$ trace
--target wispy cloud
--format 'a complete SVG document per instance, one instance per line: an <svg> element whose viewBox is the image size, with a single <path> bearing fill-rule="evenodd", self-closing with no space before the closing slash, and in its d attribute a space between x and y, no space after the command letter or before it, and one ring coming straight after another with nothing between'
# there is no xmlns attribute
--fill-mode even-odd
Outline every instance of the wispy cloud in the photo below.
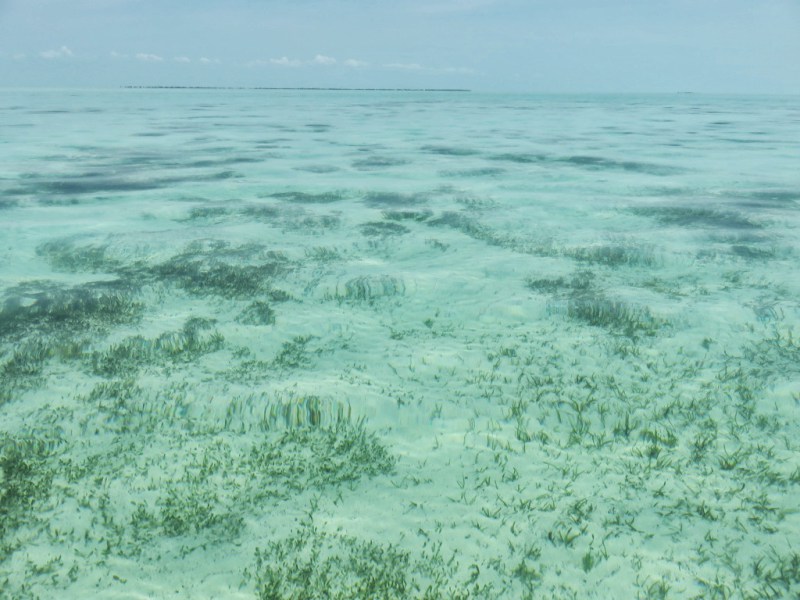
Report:
<svg viewBox="0 0 800 600"><path fill-rule="evenodd" d="M181 63L190 63L191 59L185 56L180 56L173 58L174 62Z"/></svg>
<svg viewBox="0 0 800 600"><path fill-rule="evenodd" d="M24 53L14 53L11 57L15 60L23 60L26 58L26 54Z"/></svg>
<svg viewBox="0 0 800 600"><path fill-rule="evenodd" d="M66 46L62 46L59 50L49 50L40 52L40 56L45 59L51 60L56 59L68 58L73 56L73 52Z"/></svg>
<svg viewBox="0 0 800 600"><path fill-rule="evenodd" d="M351 68L367 67L370 63L360 60L351 58L343 61L340 61L333 57L321 54L317 54L311 60L305 60L284 56L279 58L261 59L252 60L245 63L248 67L261 67L266 66L289 67L295 68L311 66L316 66L331 67L341 65Z"/></svg>
<svg viewBox="0 0 800 600"><path fill-rule="evenodd" d="M423 70L426 68L421 65L417 63L390 63L382 65L386 68L396 69L411 70Z"/></svg>
<svg viewBox="0 0 800 600"><path fill-rule="evenodd" d="M142 53L136 53L135 58L141 61L148 62L163 62L163 57L154 54Z"/></svg>
<svg viewBox="0 0 800 600"><path fill-rule="evenodd" d="M299 60L295 59L290 59L285 56L280 58L273 58L269 59L269 64L278 66L289 67L297 67L302 66L303 62Z"/></svg>
<svg viewBox="0 0 800 600"><path fill-rule="evenodd" d="M463 74L474 74L475 70L467 67L446 67L437 70L444 73Z"/></svg>
<svg viewBox="0 0 800 600"><path fill-rule="evenodd" d="M328 66L335 65L337 62L335 58L319 54L318 53L311 62L312 64L319 65Z"/></svg>
<svg viewBox="0 0 800 600"><path fill-rule="evenodd" d="M116 52L117 51L111 51L110 54L111 58L116 59L125 59L129 58L129 55Z"/></svg>
<svg viewBox="0 0 800 600"><path fill-rule="evenodd" d="M201 57L199 60L200 63L205 64L220 64L221 62L220 60L215 58Z"/></svg>

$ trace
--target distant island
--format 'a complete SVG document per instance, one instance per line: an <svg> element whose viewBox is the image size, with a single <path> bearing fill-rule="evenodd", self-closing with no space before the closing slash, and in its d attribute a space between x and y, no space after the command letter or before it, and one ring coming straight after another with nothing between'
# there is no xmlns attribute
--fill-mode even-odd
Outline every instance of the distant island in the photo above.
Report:
<svg viewBox="0 0 800 600"><path fill-rule="evenodd" d="M155 85L128 85L121 88L126 89L190 89L213 90L256 90L279 91L283 90L304 91L370 91L393 92L472 92L468 89L452 88L354 88L332 87L265 87L261 86L257 87L237 86L177 86Z"/></svg>

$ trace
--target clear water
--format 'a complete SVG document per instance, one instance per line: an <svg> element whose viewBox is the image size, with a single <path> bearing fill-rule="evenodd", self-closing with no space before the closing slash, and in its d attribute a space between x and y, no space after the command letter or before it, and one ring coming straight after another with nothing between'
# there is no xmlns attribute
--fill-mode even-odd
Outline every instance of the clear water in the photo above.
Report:
<svg viewBox="0 0 800 600"><path fill-rule="evenodd" d="M793 597L800 594L800 323L798 262L800 214L800 110L796 98L675 96L530 96L428 93L195 90L3 90L0 104L0 595L12 598L351 598L586 598Z"/></svg>

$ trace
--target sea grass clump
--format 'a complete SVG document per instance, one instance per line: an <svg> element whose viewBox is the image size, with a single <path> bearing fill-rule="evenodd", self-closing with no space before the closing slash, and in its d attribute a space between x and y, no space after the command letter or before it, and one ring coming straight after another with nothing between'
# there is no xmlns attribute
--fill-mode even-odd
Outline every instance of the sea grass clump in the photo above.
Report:
<svg viewBox="0 0 800 600"><path fill-rule="evenodd" d="M347 198L343 192L335 191L322 192L318 193L313 193L297 191L281 192L270 194L271 197L287 202L295 204L327 204L337 202Z"/></svg>
<svg viewBox="0 0 800 600"><path fill-rule="evenodd" d="M400 600L412 597L412 581L409 571L410 555L396 547L341 534L328 534L318 528L309 520L305 520L299 529L283 540L269 542L265 548L256 550L253 573L258 600L279 600L283 599L308 600L323 598L334 600L347 600L355 598L380 598L386 600Z"/></svg>
<svg viewBox="0 0 800 600"><path fill-rule="evenodd" d="M217 351L222 347L224 340L223 336L213 328L213 320L196 318L188 319L181 330L164 333L152 340L138 335L129 337L103 351L95 351L88 358L92 372L97 375L111 377L132 373L148 366L159 366L169 363L190 362L205 354Z"/></svg>
<svg viewBox="0 0 800 600"><path fill-rule="evenodd" d="M592 326L606 329L613 333L624 335L631 338L635 338L641 335L654 336L663 325L660 320L653 316L648 308L613 299L600 295L578 294L568 300L566 308L566 315L570 318Z"/></svg>
<svg viewBox="0 0 800 600"><path fill-rule="evenodd" d="M655 255L652 248L643 246L616 244L606 244L573 248L564 251L566 255L578 261L606 266L613 268L627 266L653 266L656 262Z"/></svg>
<svg viewBox="0 0 800 600"><path fill-rule="evenodd" d="M377 237L384 238L406 234L411 231L405 226L395 222L376 221L361 224L358 227L362 234L368 237Z"/></svg>
<svg viewBox="0 0 800 600"><path fill-rule="evenodd" d="M13 542L12 538L14 530L29 520L37 503L49 495L54 472L47 465L51 444L45 440L27 436L15 436L5 433L0 433L0 564L13 552Z"/></svg>
<svg viewBox="0 0 800 600"><path fill-rule="evenodd" d="M361 276L350 279L341 286L337 286L334 298L341 302L362 303L372 304L378 300L404 295L406 290L404 280L387 275L374 275L370 276Z"/></svg>
<svg viewBox="0 0 800 600"><path fill-rule="evenodd" d="M259 300L250 303L236 318L236 322L247 325L271 325L275 323L275 312L267 302Z"/></svg>
<svg viewBox="0 0 800 600"><path fill-rule="evenodd" d="M652 218L660 224L665 225L688 227L713 228L720 228L736 230L747 230L763 228L762 224L740 213L705 207L669 206L641 206L628 209L635 215Z"/></svg>
<svg viewBox="0 0 800 600"><path fill-rule="evenodd" d="M41 337L80 333L88 331L103 331L112 326L135 322L141 315L144 309L143 304L135 300L126 284L119 280L108 282L94 282L71 287L48 281L38 281L26 282L8 290L0 307L0 340L17 340L30 335Z"/></svg>
<svg viewBox="0 0 800 600"><path fill-rule="evenodd" d="M395 459L374 433L368 431L362 422L353 423L341 421L332 427L295 427L278 434L272 433L261 443L254 445L247 460L248 467L262 482L262 491L270 497L341 484L392 472L395 464Z"/></svg>

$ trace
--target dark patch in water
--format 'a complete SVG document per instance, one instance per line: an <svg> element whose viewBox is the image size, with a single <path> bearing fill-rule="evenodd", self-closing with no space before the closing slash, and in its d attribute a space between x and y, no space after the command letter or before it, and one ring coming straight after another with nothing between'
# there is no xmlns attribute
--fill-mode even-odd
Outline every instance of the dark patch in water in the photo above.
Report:
<svg viewBox="0 0 800 600"><path fill-rule="evenodd" d="M371 156L366 158L353 161L352 166L355 168L362 170L376 169L403 165L408 163L407 160L383 156Z"/></svg>
<svg viewBox="0 0 800 600"><path fill-rule="evenodd" d="M282 223L283 229L288 229L311 232L322 230L334 229L339 227L341 223L341 219L335 215L307 215L303 216L285 219Z"/></svg>
<svg viewBox="0 0 800 600"><path fill-rule="evenodd" d="M271 325L275 323L275 312L267 302L257 300L251 303L234 319L239 323L247 325Z"/></svg>
<svg viewBox="0 0 800 600"><path fill-rule="evenodd" d="M549 159L546 155L538 154L514 153L503 153L505 154L495 155L489 158L493 160L511 162L521 164L533 164L545 162Z"/></svg>
<svg viewBox="0 0 800 600"><path fill-rule="evenodd" d="M478 154L478 151L468 148L432 145L426 145L421 147L421 150L427 152L440 155L451 156L469 156Z"/></svg>
<svg viewBox="0 0 800 600"><path fill-rule="evenodd" d="M506 153L492 156L491 160L512 162L520 164L539 164L548 163L563 164L591 170L621 170L656 175L665 175L677 173L679 169L656 164L633 161L620 161L602 157L581 155L562 157L550 156L543 154L513 153Z"/></svg>
<svg viewBox="0 0 800 600"><path fill-rule="evenodd" d="M190 293L199 296L215 295L230 298L250 298L269 287L269 280L287 269L288 261L283 255L271 252L261 257L257 264L237 264L224 261L225 253L215 249L208 251L191 249L149 269L152 274L161 280L171 282Z"/></svg>
<svg viewBox="0 0 800 600"><path fill-rule="evenodd" d="M37 187L41 191L54 194L89 194L101 192L122 192L150 190L165 187L175 180L144 180L140 181L115 178L102 178L89 176L77 178L73 180L48 181L40 182Z"/></svg>
<svg viewBox="0 0 800 600"><path fill-rule="evenodd" d="M339 167L324 165L309 165L307 166L302 166L294 167L294 170L308 172L318 174L322 174L335 172L341 170Z"/></svg>
<svg viewBox="0 0 800 600"><path fill-rule="evenodd" d="M578 247L567 250L565 254L578 261L604 265L609 267L632 266L653 266L656 260L652 249L647 247L609 244L605 245Z"/></svg>
<svg viewBox="0 0 800 600"><path fill-rule="evenodd" d="M492 177L500 175L506 172L506 170L502 168L497 168L487 167L485 168L480 168L460 170L444 170L439 173L441 176L450 177Z"/></svg>
<svg viewBox="0 0 800 600"><path fill-rule="evenodd" d="M363 235L370 237L381 237L402 235L411 232L408 228L398 223L390 222L369 222L359 225L359 229Z"/></svg>
<svg viewBox="0 0 800 600"><path fill-rule="evenodd" d="M256 220L270 222L275 222L280 216L280 211L277 207L270 205L251 205L244 207L241 211L242 215Z"/></svg>
<svg viewBox="0 0 800 600"><path fill-rule="evenodd" d="M775 251L771 249L765 249L743 245L731 245L731 252L735 255L750 260L768 260L775 257Z"/></svg>
<svg viewBox="0 0 800 600"><path fill-rule="evenodd" d="M288 202L299 204L326 204L340 201L345 198L344 194L340 192L327 192L317 193L295 192L279 192L268 195L269 197L276 198Z"/></svg>
<svg viewBox="0 0 800 600"><path fill-rule="evenodd" d="M735 203L743 207L757 208L772 207L780 208L792 205L800 200L800 191L790 190L765 190L761 191L742 192L740 191L732 192L732 196L740 200Z"/></svg>
<svg viewBox="0 0 800 600"><path fill-rule="evenodd" d="M232 211L226 207L214 206L204 206L200 207L195 207L190 210L188 216L185 220L217 219L229 215Z"/></svg>
<svg viewBox="0 0 800 600"><path fill-rule="evenodd" d="M634 214L654 219L662 225L673 225L689 227L716 227L732 229L757 229L763 226L738 213L707 208L695 208L675 206L656 206L652 207L634 207L629 210Z"/></svg>
<svg viewBox="0 0 800 600"><path fill-rule="evenodd" d="M331 129L331 125L327 124L317 123L312 123L310 124L306 124L305 127L310 130L317 133L325 133Z"/></svg>
<svg viewBox="0 0 800 600"><path fill-rule="evenodd" d="M370 192L364 198L364 202L367 206L375 208L393 208L413 205L417 205L426 201L427 197L421 194L405 194L393 192Z"/></svg>
<svg viewBox="0 0 800 600"><path fill-rule="evenodd" d="M198 179L205 180L223 180L240 177L240 175L233 171L225 171L204 177ZM189 180L197 180L197 178L193 178Z"/></svg>
<svg viewBox="0 0 800 600"><path fill-rule="evenodd" d="M261 159L249 157L231 157L223 159L210 159L194 161L186 164L185 166L191 168L205 168L219 166L223 166L235 164L254 163L262 162Z"/></svg>
<svg viewBox="0 0 800 600"><path fill-rule="evenodd" d="M593 170L621 170L656 175L667 175L677 172L677 169L660 165L635 161L620 161L592 156L573 156L569 157L559 158L555 161Z"/></svg>
<svg viewBox="0 0 800 600"><path fill-rule="evenodd" d="M554 278L543 278L535 279L531 277L526 280L526 286L533 291L540 293L546 293L553 294L566 291L575 292L585 292L591 288L595 277L594 273L590 271L577 271L570 280L564 277Z"/></svg>
<svg viewBox="0 0 800 600"><path fill-rule="evenodd" d="M411 221L422 222L427 220L433 215L432 211L426 209L418 211L412 210L388 210L382 212L384 219L392 221Z"/></svg>
<svg viewBox="0 0 800 600"><path fill-rule="evenodd" d="M69 194L80 195L107 192L120 192L143 191L163 188L180 183L194 183L200 181L211 181L228 179L238 176L234 171L225 171L204 176L184 177L170 177L147 179L139 179L120 177L110 177L98 172L91 172L58 180L37 180L28 188L24 188L24 193Z"/></svg>
<svg viewBox="0 0 800 600"><path fill-rule="evenodd" d="M73 287L66 287L50 281L38 281L28 282L7 290L0 311L0 339L31 335L39 336L68 331L87 331L93 329L102 329L110 325L132 322L140 316L143 310L143 305L130 299L129 285L121 280L108 282L93 282Z"/></svg>

